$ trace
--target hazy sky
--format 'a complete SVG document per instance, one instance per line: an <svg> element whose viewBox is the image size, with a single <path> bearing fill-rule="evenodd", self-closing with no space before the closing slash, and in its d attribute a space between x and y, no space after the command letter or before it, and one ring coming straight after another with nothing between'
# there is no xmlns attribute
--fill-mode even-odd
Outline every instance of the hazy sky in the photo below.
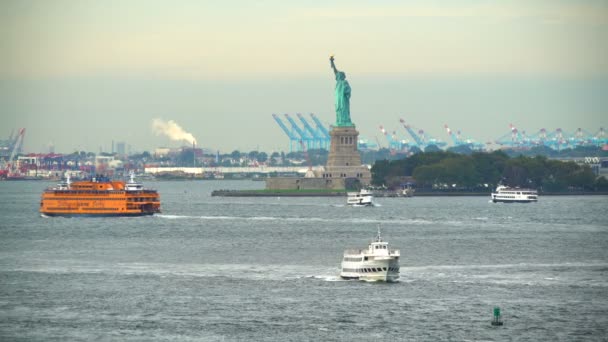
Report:
<svg viewBox="0 0 608 342"><path fill-rule="evenodd" d="M345 72L352 89L351 116L362 136L386 144L377 126L383 125L403 138L407 137L399 122L400 118L440 139L448 140L444 124L482 142L491 141L508 132L510 122L531 134L543 128L573 131L580 127L593 133L608 123L608 1L525 0L519 1L468 0L436 1L256 1L105 1L2 0L0 10L0 138L6 138L14 128L26 127L25 151L42 153L53 143L57 152L110 150L112 141L126 141L135 151L150 150L158 146L181 146L153 132L152 119L173 120L195 136L201 146L226 152L234 150L288 150L289 141L270 114L314 112L325 123L334 123L333 90L335 83L327 56L335 54L337 68Z"/></svg>

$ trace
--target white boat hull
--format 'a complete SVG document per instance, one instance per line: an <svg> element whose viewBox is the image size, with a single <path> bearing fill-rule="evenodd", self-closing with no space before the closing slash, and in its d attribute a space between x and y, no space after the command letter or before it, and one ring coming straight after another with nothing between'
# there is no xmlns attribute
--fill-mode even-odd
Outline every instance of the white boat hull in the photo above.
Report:
<svg viewBox="0 0 608 342"><path fill-rule="evenodd" d="M372 206L374 205L373 200L373 196L370 190L362 190L359 192L351 192L347 193L347 205L357 207Z"/></svg>
<svg viewBox="0 0 608 342"><path fill-rule="evenodd" d="M533 189L519 188L511 188L503 186L498 186L495 192L492 192L491 197L491 201L494 203L523 203L538 202L538 195L537 191Z"/></svg>
<svg viewBox="0 0 608 342"><path fill-rule="evenodd" d="M515 200L511 200L493 199L492 202L495 203L527 203L536 202L539 200L535 199L529 199Z"/></svg>
<svg viewBox="0 0 608 342"><path fill-rule="evenodd" d="M538 201L538 197L533 195L527 196L522 195L508 196L501 196L500 194L492 193L492 202L495 203L525 203L536 202Z"/></svg>
<svg viewBox="0 0 608 342"><path fill-rule="evenodd" d="M351 203L347 204L353 207L368 207L373 206L375 205L371 202L367 203Z"/></svg>
<svg viewBox="0 0 608 342"><path fill-rule="evenodd" d="M385 282L393 282L398 280L400 276L399 269L399 265L396 259L392 258L385 260L376 260L372 262L364 262L360 263L348 262L343 262L340 277L344 279L355 279L365 281L374 282L378 281Z"/></svg>

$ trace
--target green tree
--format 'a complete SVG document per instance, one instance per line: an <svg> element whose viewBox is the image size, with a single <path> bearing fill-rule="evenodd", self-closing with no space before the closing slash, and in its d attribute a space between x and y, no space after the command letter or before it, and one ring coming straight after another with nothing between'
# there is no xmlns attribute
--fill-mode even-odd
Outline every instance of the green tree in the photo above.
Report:
<svg viewBox="0 0 608 342"><path fill-rule="evenodd" d="M371 182L373 185L380 186L385 185L385 180L388 174L390 166L390 161L385 159L383 160L379 160L375 162L372 166L371 170L372 178Z"/></svg>
<svg viewBox="0 0 608 342"><path fill-rule="evenodd" d="M268 156L267 153L263 152L260 152L257 156L257 161L261 163L263 163L267 161L268 160Z"/></svg>
<svg viewBox="0 0 608 342"><path fill-rule="evenodd" d="M603 176L601 176L596 179L594 187L596 191L608 191L608 179L607 179Z"/></svg>
<svg viewBox="0 0 608 342"><path fill-rule="evenodd" d="M422 165L416 168L413 174L414 179L423 187L433 187L444 183L445 170L443 166L437 163L432 165Z"/></svg>
<svg viewBox="0 0 608 342"><path fill-rule="evenodd" d="M510 159L503 151L495 151L491 153L476 152L471 154L472 162L475 167L476 173L479 178L478 181L480 185L486 184L491 188L495 188L502 178L502 173L506 162Z"/></svg>

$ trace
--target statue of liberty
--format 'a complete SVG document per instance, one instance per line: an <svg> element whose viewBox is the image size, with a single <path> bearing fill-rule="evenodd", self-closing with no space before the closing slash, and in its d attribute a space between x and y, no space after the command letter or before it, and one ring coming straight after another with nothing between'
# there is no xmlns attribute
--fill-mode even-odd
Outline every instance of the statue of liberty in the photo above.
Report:
<svg viewBox="0 0 608 342"><path fill-rule="evenodd" d="M348 82L345 78L345 73L336 69L334 62L334 57L333 54L330 58L330 62L336 78L335 95L336 126L341 127L349 127L355 125L351 122L350 115L350 104L351 88Z"/></svg>

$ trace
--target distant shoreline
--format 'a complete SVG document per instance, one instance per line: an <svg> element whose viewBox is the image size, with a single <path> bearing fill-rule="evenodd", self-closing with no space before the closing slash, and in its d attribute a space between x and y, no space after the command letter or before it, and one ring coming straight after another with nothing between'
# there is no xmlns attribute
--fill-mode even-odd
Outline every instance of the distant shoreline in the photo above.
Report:
<svg viewBox="0 0 608 342"><path fill-rule="evenodd" d="M300 190L286 191L254 190L214 190L211 195L219 197L346 197L347 191L304 191ZM413 197L470 197L474 196L479 197L490 197L490 193L470 192L416 192ZM548 192L538 194L541 196L569 196L608 195L608 192ZM397 196L392 193L375 193L374 197L394 197L409 198L404 196Z"/></svg>

